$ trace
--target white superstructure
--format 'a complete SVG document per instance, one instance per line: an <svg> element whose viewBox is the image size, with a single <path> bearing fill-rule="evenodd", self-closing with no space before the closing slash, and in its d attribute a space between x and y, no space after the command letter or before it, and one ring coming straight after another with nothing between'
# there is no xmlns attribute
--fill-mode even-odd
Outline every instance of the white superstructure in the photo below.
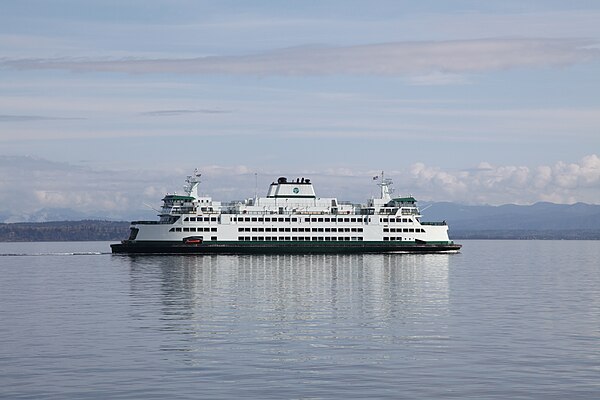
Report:
<svg viewBox="0 0 600 400"><path fill-rule="evenodd" d="M366 205L342 203L335 198L322 198L317 196L310 179L300 178L292 180L282 177L271 184L265 197L256 196L243 201L223 204L207 196L199 196L200 174L196 173L188 177L184 195L168 194L163 199L163 204L158 221L132 221L130 242L184 242L190 239L198 240L205 244L237 242L240 246L248 242L278 242L284 243L313 242L395 242L399 244L452 244L448 237L448 227L445 222L422 222L420 213L413 196L392 198L391 181L382 175L376 179L381 190L380 197L369 199Z"/></svg>

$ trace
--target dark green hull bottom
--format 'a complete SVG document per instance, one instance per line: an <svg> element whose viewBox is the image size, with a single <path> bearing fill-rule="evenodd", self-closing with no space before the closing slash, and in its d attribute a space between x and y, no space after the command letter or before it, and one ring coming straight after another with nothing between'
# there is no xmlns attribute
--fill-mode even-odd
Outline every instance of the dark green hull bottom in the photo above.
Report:
<svg viewBox="0 0 600 400"><path fill-rule="evenodd" d="M189 244L185 244L181 242L157 241L124 241L118 244L111 244L112 253L117 254L328 254L386 253L395 252L422 253L434 253L458 251L462 246L451 242L435 243L426 243L382 241L320 242L284 242L280 241L266 242L239 242L235 241L227 242L208 242Z"/></svg>

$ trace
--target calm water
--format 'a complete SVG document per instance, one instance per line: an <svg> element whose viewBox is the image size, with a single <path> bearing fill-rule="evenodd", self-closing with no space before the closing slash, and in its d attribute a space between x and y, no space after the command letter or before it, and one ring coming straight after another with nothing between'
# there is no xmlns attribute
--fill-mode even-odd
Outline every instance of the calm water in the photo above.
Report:
<svg viewBox="0 0 600 400"><path fill-rule="evenodd" d="M344 398L600 399L600 241L466 241L461 254L439 255L289 256L112 256L107 243L0 243L0 398L199 398L222 399L245 398Z"/></svg>

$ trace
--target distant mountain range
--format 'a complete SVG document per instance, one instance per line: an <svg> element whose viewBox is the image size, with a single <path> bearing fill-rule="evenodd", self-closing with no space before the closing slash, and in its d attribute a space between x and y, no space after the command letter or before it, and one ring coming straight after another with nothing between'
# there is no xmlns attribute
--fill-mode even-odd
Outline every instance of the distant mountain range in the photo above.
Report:
<svg viewBox="0 0 600 400"><path fill-rule="evenodd" d="M455 238L470 238L567 239L600 239L600 205L593 205L582 203L578 203L570 205L541 202L531 205L524 206L511 204L499 206L470 206L451 203L441 202L437 203L421 204L422 220L427 221L445 220L449 224L451 236Z"/></svg>
<svg viewBox="0 0 600 400"><path fill-rule="evenodd" d="M600 239L600 206L581 203L569 205L542 202L531 205L472 206L443 202L429 203L421 201L420 205L424 221L446 221L449 225L451 239ZM28 216L27 222L17 223L0 223L0 241L51 240L113 240L125 238L128 231L128 223L111 218L91 216L66 209L46 209ZM129 215L126 220L155 218L151 213ZM0 214L0 221L8 222L18 220L14 215Z"/></svg>

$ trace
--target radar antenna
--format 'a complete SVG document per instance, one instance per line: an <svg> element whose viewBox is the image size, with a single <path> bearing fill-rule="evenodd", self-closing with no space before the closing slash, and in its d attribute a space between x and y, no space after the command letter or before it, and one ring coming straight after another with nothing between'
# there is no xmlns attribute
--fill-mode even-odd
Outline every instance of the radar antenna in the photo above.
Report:
<svg viewBox="0 0 600 400"><path fill-rule="evenodd" d="M373 180L374 180L378 181L377 185L380 186L381 192L381 199L388 200L392 199L391 198L391 194L393 194L394 190L391 186L393 183L392 179L388 178L385 178L383 170L380 175L374 177Z"/></svg>
<svg viewBox="0 0 600 400"><path fill-rule="evenodd" d="M197 189L200 182L201 173L199 173L197 168L193 170L195 171L192 175L187 176L184 187L183 187L185 192L188 196L197 197L198 197Z"/></svg>

